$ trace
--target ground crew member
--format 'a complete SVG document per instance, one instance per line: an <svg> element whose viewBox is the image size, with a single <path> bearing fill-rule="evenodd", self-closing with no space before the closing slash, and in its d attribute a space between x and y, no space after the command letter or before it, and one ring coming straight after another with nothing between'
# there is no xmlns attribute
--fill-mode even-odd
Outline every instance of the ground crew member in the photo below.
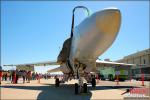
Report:
<svg viewBox="0 0 150 100"><path fill-rule="evenodd" d="M16 84L16 72L14 70L13 82L13 84Z"/></svg>

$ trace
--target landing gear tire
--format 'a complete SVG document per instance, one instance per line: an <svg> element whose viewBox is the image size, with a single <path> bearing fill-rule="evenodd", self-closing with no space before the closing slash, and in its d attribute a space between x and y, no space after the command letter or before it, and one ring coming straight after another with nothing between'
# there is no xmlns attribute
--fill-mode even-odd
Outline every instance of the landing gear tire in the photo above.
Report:
<svg viewBox="0 0 150 100"><path fill-rule="evenodd" d="M58 87L59 87L60 81L59 83L59 78L56 78L55 81L55 86Z"/></svg>
<svg viewBox="0 0 150 100"><path fill-rule="evenodd" d="M92 83L91 81L92 87L94 87L96 86L96 79L94 78L92 78Z"/></svg>
<svg viewBox="0 0 150 100"><path fill-rule="evenodd" d="M87 84L85 82L83 85L83 93L87 93Z"/></svg>
<svg viewBox="0 0 150 100"><path fill-rule="evenodd" d="M75 83L75 94L78 94L78 85L79 84Z"/></svg>

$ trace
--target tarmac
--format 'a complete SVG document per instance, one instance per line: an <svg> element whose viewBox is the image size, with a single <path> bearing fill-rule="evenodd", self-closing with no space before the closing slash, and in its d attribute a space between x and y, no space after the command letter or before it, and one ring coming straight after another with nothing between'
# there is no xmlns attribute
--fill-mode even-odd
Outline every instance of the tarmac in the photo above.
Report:
<svg viewBox="0 0 150 100"><path fill-rule="evenodd" d="M119 86L116 82L112 81L103 81L101 80L97 81L97 86L94 88L90 86L92 85L88 85L88 93L81 94L75 95L74 90L74 83L78 83L78 81L76 80L72 80L67 82L63 84L61 82L60 87L55 87L54 82L56 81L53 79L47 79L49 80L41 79L39 84L37 80L33 80L29 83L27 83L23 84L21 79L20 79L18 84L12 84L8 81L2 81L1 88L0 86L1 92L0 90L1 95L0 96L0 100L13 100L11 99L18 100L38 100L36 99L41 100L97 100L112 99L116 100L125 99L127 100L126 95L127 94L121 95L121 94L125 92L127 89L132 88L149 88L150 86L150 82L145 82L144 85L146 86L141 86L142 81L133 81L119 82ZM149 97L149 95L146 96Z"/></svg>

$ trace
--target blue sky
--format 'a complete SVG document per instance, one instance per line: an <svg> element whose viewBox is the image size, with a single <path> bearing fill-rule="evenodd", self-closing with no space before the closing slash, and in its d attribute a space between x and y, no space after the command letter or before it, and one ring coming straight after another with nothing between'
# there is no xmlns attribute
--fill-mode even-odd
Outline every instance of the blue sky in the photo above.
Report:
<svg viewBox="0 0 150 100"><path fill-rule="evenodd" d="M55 1L57 2L52 1L48 2L48 1L20 1L22 2L16 1L2 1L1 4L1 64L15 64L35 62L42 61L52 60L56 60L64 40L70 36L70 31L72 16L72 10L75 6L82 5L87 7L91 10L91 14L104 8L111 7L116 7L121 10L122 18L121 26L118 37L113 44L104 54L99 57L101 59L109 58L112 60L117 60L125 56L136 52L142 50L149 48L149 1L134 1L136 2L130 1L106 1L108 2L100 1L60 1ZM75 16L75 25L78 25L86 16L83 10L77 10ZM44 68L36 68L36 70L41 71L48 69L49 67Z"/></svg>

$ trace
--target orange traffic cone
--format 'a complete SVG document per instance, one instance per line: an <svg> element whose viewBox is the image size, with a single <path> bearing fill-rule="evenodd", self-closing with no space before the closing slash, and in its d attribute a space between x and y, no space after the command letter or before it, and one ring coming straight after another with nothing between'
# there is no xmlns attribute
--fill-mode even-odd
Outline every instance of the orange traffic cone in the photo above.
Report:
<svg viewBox="0 0 150 100"><path fill-rule="evenodd" d="M142 86L144 86L144 74L142 72Z"/></svg>

